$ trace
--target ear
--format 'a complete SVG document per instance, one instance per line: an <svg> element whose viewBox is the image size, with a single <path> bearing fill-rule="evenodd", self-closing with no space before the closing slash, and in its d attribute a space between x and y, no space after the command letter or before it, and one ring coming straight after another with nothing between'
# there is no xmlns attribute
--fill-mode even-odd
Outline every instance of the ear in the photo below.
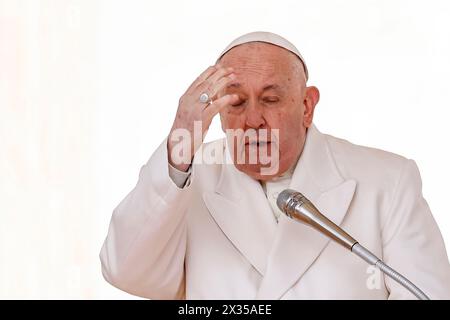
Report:
<svg viewBox="0 0 450 320"><path fill-rule="evenodd" d="M313 119L314 111L315 107L318 102L320 98L320 93L316 86L310 86L305 88L304 106L303 123L306 128L310 127L312 123Z"/></svg>

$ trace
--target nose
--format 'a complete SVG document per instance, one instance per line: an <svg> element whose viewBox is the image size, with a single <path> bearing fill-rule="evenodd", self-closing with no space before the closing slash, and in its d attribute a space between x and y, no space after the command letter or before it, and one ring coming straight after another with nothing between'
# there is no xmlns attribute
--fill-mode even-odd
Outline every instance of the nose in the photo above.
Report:
<svg viewBox="0 0 450 320"><path fill-rule="evenodd" d="M246 110L246 125L248 128L252 128L256 129L264 127L266 123L263 113L263 106L259 105L256 101L252 100L254 101L249 101Z"/></svg>

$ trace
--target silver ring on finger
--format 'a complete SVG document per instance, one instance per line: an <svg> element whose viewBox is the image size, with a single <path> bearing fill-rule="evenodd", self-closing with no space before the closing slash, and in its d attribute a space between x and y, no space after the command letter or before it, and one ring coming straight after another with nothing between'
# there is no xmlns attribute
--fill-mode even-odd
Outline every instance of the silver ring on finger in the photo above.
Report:
<svg viewBox="0 0 450 320"><path fill-rule="evenodd" d="M207 103L209 105L211 102L211 100L209 96L206 92L203 92L199 97L199 101L202 103Z"/></svg>

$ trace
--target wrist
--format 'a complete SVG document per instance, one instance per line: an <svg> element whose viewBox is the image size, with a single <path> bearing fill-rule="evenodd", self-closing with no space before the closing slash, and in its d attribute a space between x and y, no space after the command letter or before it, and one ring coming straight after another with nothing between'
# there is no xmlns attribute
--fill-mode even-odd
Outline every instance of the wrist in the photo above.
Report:
<svg viewBox="0 0 450 320"><path fill-rule="evenodd" d="M183 172L187 172L192 162L192 157L186 157L186 150L181 151L183 155L180 155L180 150L176 150L184 147L179 145L179 144L183 142L173 143L168 139L167 144L167 149L168 161L170 165L178 170ZM175 158L174 154L176 154Z"/></svg>

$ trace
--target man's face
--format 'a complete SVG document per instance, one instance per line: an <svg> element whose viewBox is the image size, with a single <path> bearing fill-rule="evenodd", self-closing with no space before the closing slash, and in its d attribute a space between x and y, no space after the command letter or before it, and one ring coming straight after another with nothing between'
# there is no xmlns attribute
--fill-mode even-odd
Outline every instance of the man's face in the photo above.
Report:
<svg viewBox="0 0 450 320"><path fill-rule="evenodd" d="M267 129L268 135L257 134L257 141L252 138L244 138L240 144L238 139L234 139L232 157L237 169L256 179L265 181L284 173L295 164L303 149L306 135L306 129L311 125L314 107L318 100L318 90L313 87L306 88L303 66L297 56L281 47L261 42L254 42L241 45L232 49L221 58L220 65L227 67L233 67L236 78L228 87L220 92L219 96L232 93L239 95L239 101L234 105L226 106L220 113L223 131L240 129L244 132L263 133ZM267 155L273 162L269 165L259 155ZM276 169L264 172L260 169L270 166ZM258 161L248 161L255 153ZM243 157L246 161L237 161Z"/></svg>

